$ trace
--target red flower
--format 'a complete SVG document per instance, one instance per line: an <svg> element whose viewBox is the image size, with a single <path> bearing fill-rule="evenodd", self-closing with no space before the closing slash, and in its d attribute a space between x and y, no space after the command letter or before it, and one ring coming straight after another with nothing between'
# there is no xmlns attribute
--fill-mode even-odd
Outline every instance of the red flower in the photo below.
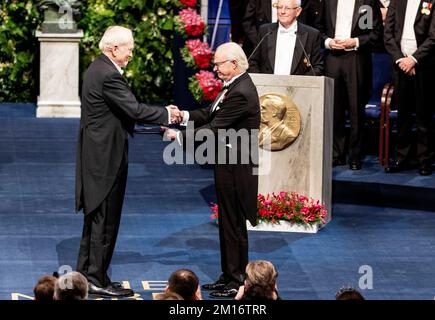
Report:
<svg viewBox="0 0 435 320"><path fill-rule="evenodd" d="M191 36L201 36L204 32L205 28L205 24L200 15L195 10L191 8L187 8L180 11L178 16L175 17L175 27L177 31L184 37Z"/></svg>
<svg viewBox="0 0 435 320"><path fill-rule="evenodd" d="M195 0L178 0L177 3L178 6L181 7L195 7L197 3L197 1Z"/></svg>
<svg viewBox="0 0 435 320"><path fill-rule="evenodd" d="M201 70L193 76L189 78L189 89L192 93L196 101L200 102L201 101L212 101L216 98L220 91L223 85L222 80L216 79L214 73L207 71Z"/></svg>
<svg viewBox="0 0 435 320"><path fill-rule="evenodd" d="M212 52L208 44L197 39L192 40L187 40L183 49L181 49L181 55L183 59L186 63L188 67L197 67L201 69L205 69L210 67L210 63L212 56Z"/></svg>
<svg viewBox="0 0 435 320"><path fill-rule="evenodd" d="M279 195L274 194L265 196L261 194L258 194L257 199L258 211L257 222L264 222L277 223L280 221L287 221L296 224L305 224L312 225L325 223L324 218L328 215L324 205L319 204L319 201L316 201L305 196L298 195L297 193L280 192ZM217 204L211 210L217 210Z"/></svg>

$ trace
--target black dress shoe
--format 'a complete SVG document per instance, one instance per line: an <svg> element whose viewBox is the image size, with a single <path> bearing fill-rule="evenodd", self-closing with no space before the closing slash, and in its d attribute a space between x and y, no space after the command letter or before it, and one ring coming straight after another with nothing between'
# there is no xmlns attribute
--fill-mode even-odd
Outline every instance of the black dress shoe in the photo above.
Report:
<svg viewBox="0 0 435 320"><path fill-rule="evenodd" d="M432 169L431 165L428 165L424 164L419 167L419 174L423 176L428 176L432 174Z"/></svg>
<svg viewBox="0 0 435 320"><path fill-rule="evenodd" d="M88 293L90 294L103 296L118 297L126 297L133 296L134 294L133 290L129 289L125 289L121 286L122 287L114 287L110 285L106 287L99 287L91 283L89 283L89 289Z"/></svg>
<svg viewBox="0 0 435 320"><path fill-rule="evenodd" d="M223 290L225 288L226 284L227 283L220 282L219 280L214 283L208 284L206 284L202 285L201 288L206 291L210 291Z"/></svg>
<svg viewBox="0 0 435 320"><path fill-rule="evenodd" d="M359 170L363 167L362 166L360 161L351 161L349 164L349 168L352 170Z"/></svg>
<svg viewBox="0 0 435 320"><path fill-rule="evenodd" d="M237 295L238 291L237 289L223 289L225 290L220 290L211 292L209 295L210 297L215 298L233 298Z"/></svg>
<svg viewBox="0 0 435 320"><path fill-rule="evenodd" d="M345 165L345 161L337 158L338 159L333 159L332 165L334 166L332 167L341 166Z"/></svg>
<svg viewBox="0 0 435 320"><path fill-rule="evenodd" d="M406 162L400 162L396 161L391 165L385 168L385 172L388 173L395 173L405 171L410 169L410 165Z"/></svg>

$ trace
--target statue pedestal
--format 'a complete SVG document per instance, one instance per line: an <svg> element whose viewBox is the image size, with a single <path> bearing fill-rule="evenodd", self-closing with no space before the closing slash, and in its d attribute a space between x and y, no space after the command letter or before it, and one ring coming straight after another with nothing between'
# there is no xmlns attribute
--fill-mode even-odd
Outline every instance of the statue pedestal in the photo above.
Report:
<svg viewBox="0 0 435 320"><path fill-rule="evenodd" d="M300 124L299 134L292 144L280 151L269 151L260 149L259 166L260 170L258 192L264 195L273 193L278 194L282 191L287 192L294 192L324 203L329 215L325 219L325 224L331 220L332 168L333 99L334 87L333 79L322 77L300 76L283 76L263 74L250 74L257 88L260 97L267 95L281 95L286 97L294 103L301 117L297 119ZM261 223L255 227L248 227L249 230L268 231L306 232L315 233L323 226L308 228L286 227L282 224L278 227Z"/></svg>
<svg viewBox="0 0 435 320"><path fill-rule="evenodd" d="M37 31L36 36L40 42L40 92L37 103L37 117L48 117L79 118L80 116L79 77L79 43L83 35L82 31L74 33L45 33Z"/></svg>

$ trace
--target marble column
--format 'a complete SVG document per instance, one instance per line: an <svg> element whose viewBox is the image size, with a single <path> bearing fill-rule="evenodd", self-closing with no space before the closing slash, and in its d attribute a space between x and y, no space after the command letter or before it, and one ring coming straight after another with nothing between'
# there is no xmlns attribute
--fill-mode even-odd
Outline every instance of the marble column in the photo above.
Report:
<svg viewBox="0 0 435 320"><path fill-rule="evenodd" d="M79 43L84 34L81 30L76 33L45 33L37 31L36 36L40 42L40 92L37 103L37 117L47 117L76 118L80 117L79 78Z"/></svg>

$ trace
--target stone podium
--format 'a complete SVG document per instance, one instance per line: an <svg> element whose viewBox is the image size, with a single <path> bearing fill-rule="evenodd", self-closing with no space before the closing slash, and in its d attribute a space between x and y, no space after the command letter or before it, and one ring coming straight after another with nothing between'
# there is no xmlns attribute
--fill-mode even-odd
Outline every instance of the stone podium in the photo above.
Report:
<svg viewBox="0 0 435 320"><path fill-rule="evenodd" d="M40 42L40 92L37 103L37 117L43 117L80 118L79 80L79 42L83 36L83 32L79 31L75 33L45 33L37 31L36 36Z"/></svg>
<svg viewBox="0 0 435 320"><path fill-rule="evenodd" d="M261 101L268 96L278 96L285 97L292 105L296 107L291 117L298 119L294 120L295 131L299 128L298 134L289 145L278 151L266 150L260 147L259 152L260 157L259 166L259 193L265 195L274 193L278 194L282 191L293 192L309 197L324 203L328 213L325 224L331 220L332 164L333 105L333 79L322 77L300 76L286 76L263 74L250 74L257 88ZM262 231L303 232L316 233L322 226L307 227L282 223L278 224L262 223L253 228L248 221L248 229ZM262 118L266 117L263 113L264 106L262 106Z"/></svg>

